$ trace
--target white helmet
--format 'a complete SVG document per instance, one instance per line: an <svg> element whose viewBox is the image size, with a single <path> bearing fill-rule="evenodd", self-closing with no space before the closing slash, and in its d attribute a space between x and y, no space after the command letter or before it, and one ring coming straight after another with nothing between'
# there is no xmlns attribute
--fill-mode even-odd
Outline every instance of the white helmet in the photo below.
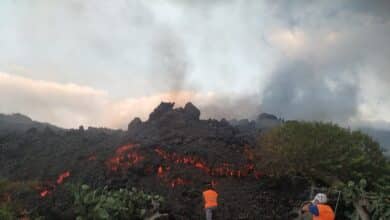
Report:
<svg viewBox="0 0 390 220"><path fill-rule="evenodd" d="M327 203L328 200L326 195L322 193L318 193L318 195L317 193L315 197L312 202L313 203L317 203L315 202L322 204Z"/></svg>

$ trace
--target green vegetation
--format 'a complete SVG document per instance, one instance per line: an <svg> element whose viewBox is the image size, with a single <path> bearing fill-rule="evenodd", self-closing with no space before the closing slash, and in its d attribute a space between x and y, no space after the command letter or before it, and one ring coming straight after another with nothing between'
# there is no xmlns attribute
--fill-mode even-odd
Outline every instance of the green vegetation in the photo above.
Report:
<svg viewBox="0 0 390 220"><path fill-rule="evenodd" d="M19 195L36 194L34 189L38 186L36 181L10 181L6 179L0 179L0 219L9 220L17 219L21 218L25 216L25 210L23 206L23 201L16 196Z"/></svg>
<svg viewBox="0 0 390 220"><path fill-rule="evenodd" d="M13 209L11 208L9 204L4 204L4 203L0 205L0 219L5 220L11 220L16 219L16 216Z"/></svg>
<svg viewBox="0 0 390 220"><path fill-rule="evenodd" d="M358 215L362 219L368 219L368 215L375 219L383 219L390 215L389 195L390 191L390 163L384 156L378 144L368 136L358 131L351 131L329 123L289 121L278 127L262 135L258 140L258 145L256 149L257 166L271 176L302 176L314 183L321 183L337 189L343 191L343 198L345 203L353 206L355 211L350 215Z"/></svg>
<svg viewBox="0 0 390 220"><path fill-rule="evenodd" d="M381 220L390 219L390 201L389 194L382 190L378 192L372 192L374 191L368 192L367 189L367 182L363 179L357 184L351 181L343 188L343 195L344 201L348 204L355 206L356 209L351 213L346 213L350 219L357 219L358 216L366 216L370 215L372 219L376 219ZM365 207L367 209L362 211L361 207Z"/></svg>
<svg viewBox="0 0 390 220"><path fill-rule="evenodd" d="M158 213L159 206L163 203L163 198L157 195L148 194L133 188L129 190L127 189L110 190L106 187L102 188L93 189L86 185L76 186L69 183L63 190L72 193L73 201L69 200L65 207L70 210L74 219L82 220L131 219L143 219ZM25 217L28 219L46 219L42 215L46 214L47 209L37 206L31 210L26 210L23 205L23 201L18 199L18 195L25 194L33 194L37 200L38 196L36 190L37 186L37 182L33 181L22 182L16 181L12 181L1 179L0 182L0 220L10 220L19 219ZM48 200L46 208L54 206L53 200Z"/></svg>
<svg viewBox="0 0 390 220"><path fill-rule="evenodd" d="M73 191L75 211L77 215L77 220L92 219L144 219L146 216L154 214L157 210L159 205L163 202L163 198L157 195L147 194L134 188L130 190L126 189L112 190L108 190L107 188L91 189L88 185L83 185L79 187L76 187Z"/></svg>

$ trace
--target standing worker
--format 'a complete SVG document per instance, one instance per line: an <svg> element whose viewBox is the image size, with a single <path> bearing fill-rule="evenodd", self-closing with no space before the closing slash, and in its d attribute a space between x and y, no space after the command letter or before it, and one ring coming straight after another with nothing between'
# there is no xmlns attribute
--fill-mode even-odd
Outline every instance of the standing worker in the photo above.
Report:
<svg viewBox="0 0 390 220"><path fill-rule="evenodd" d="M315 197L312 202L304 206L302 209L303 212L309 212L313 215L313 220L334 220L335 218L335 214L331 207L330 206L326 204L328 199L326 195L322 193L318 193Z"/></svg>
<svg viewBox="0 0 390 220"><path fill-rule="evenodd" d="M206 188L203 192L204 205L206 217L206 220L212 220L213 209L214 210L216 209L218 205L217 201L218 197L218 193L217 193L212 185L213 184L208 184Z"/></svg>

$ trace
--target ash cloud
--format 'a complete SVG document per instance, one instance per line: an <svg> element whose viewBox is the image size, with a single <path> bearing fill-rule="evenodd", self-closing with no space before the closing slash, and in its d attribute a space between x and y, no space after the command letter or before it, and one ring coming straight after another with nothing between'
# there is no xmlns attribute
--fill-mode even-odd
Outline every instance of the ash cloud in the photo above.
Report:
<svg viewBox="0 0 390 220"><path fill-rule="evenodd" d="M372 1L355 0L335 1L317 1L301 0L297 1L277 0L271 1L241 0L195 1L185 0L149 1L121 0L113 2L101 0L93 1L38 1L34 4L21 2L0 2L0 13L5 18L0 21L0 71L33 80L42 80L54 83L84 85L107 94L97 99L101 106L114 103L123 115L109 125L117 125L122 118L131 120L133 112L122 110L141 100L152 98L148 103L157 103L161 97L178 102L193 101L203 112L202 117L229 118L252 118L261 112L269 112L288 119L323 120L344 123L363 121L390 121L389 107L390 79L389 69L390 45L389 41L390 31L389 2L384 0ZM61 103L49 102L44 109L33 103L23 105L23 109L38 112L40 116L62 114L56 107ZM83 111L76 110L82 106L69 104L66 111L71 115L76 112L82 120L92 123L97 120ZM16 111L21 107L0 93L0 98L8 100L7 111ZM39 94L35 100L45 100L44 94ZM147 104L146 112L152 104ZM7 90L11 94L18 92Z"/></svg>
<svg viewBox="0 0 390 220"><path fill-rule="evenodd" d="M186 51L180 38L174 34L170 29L163 31L162 33L153 45L153 51L155 51L152 58L155 65L153 65L153 70L154 74L149 77L152 86L161 87L165 90L172 93L173 99L174 99L178 92L182 91L185 87L188 73L188 69L187 56Z"/></svg>
<svg viewBox="0 0 390 220"><path fill-rule="evenodd" d="M281 67L273 73L270 83L267 88L262 102L262 106L264 111L273 113L283 118L306 120L319 120L339 122L345 122L358 113L358 83L357 79L344 79L336 74L317 73L310 64L303 62L295 62Z"/></svg>
<svg viewBox="0 0 390 220"><path fill-rule="evenodd" d="M234 97L226 95L216 97L210 102L199 106L202 112L201 118L208 118L223 119L221 118L230 119L242 119L246 118L250 119L254 119L260 114L261 106L261 99L259 95L250 95L239 97Z"/></svg>
<svg viewBox="0 0 390 220"><path fill-rule="evenodd" d="M356 124L363 124L367 121L390 120L390 115L382 111L390 105L390 98L379 94L388 94L390 90L388 86L390 84L389 63L385 59L390 56L390 46L388 38L390 31L390 17L383 13L390 4L386 1L342 1L338 2L284 1L272 1L273 9L272 14L280 18L280 26L283 31L275 35L266 36L266 40L271 47L278 48L282 53L278 62L270 73L269 83L265 88L262 104L263 110L275 113L279 116L291 119L334 121L345 125Z"/></svg>

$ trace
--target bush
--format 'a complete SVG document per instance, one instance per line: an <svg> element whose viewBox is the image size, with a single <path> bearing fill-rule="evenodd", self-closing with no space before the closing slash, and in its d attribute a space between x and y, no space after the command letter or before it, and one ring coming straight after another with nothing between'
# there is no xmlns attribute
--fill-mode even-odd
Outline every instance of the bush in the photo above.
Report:
<svg viewBox="0 0 390 220"><path fill-rule="evenodd" d="M83 185L73 190L75 211L77 215L77 220L92 219L142 219L148 215L156 212L160 203L163 202L163 198L157 195L153 195L147 194L134 188L130 190L126 189L112 190L108 190L107 187L98 189L92 189L87 185Z"/></svg>
<svg viewBox="0 0 390 220"><path fill-rule="evenodd" d="M268 132L263 134L259 137L255 155L256 155L257 167L263 170L265 174L272 176L302 176L314 183L320 182L337 189L343 191L345 202L351 204L355 209L360 218L364 219L370 215L375 219L382 219L374 216L381 216L388 215L389 209L388 196L384 199L382 195L389 195L390 191L390 164L383 154L378 143L374 141L368 136L358 131L351 131L330 123L308 122L289 121ZM366 195L376 195L370 199ZM362 183L364 187L359 185L354 183Z"/></svg>
<svg viewBox="0 0 390 220"><path fill-rule="evenodd" d="M369 192L366 190L367 186L367 182L363 179L358 183L350 181L342 188L343 192L343 200L349 205L354 205L354 203L359 202L361 207L365 207L366 210L371 217L371 219L376 219L381 220L390 219L390 196L383 191L375 192ZM356 209L353 212L349 213L347 211L346 215L351 219L355 219L362 214L362 210Z"/></svg>
<svg viewBox="0 0 390 220"><path fill-rule="evenodd" d="M0 219L5 220L12 220L16 219L15 213L14 212L8 204L4 204L0 206Z"/></svg>
<svg viewBox="0 0 390 220"><path fill-rule="evenodd" d="M6 219L4 220L13 219L22 219L27 216L31 217L35 216L34 209L30 207L28 211L25 206L27 202L26 199L36 198L37 194L36 190L39 185L37 181L12 181L5 179L0 179L0 220Z"/></svg>

